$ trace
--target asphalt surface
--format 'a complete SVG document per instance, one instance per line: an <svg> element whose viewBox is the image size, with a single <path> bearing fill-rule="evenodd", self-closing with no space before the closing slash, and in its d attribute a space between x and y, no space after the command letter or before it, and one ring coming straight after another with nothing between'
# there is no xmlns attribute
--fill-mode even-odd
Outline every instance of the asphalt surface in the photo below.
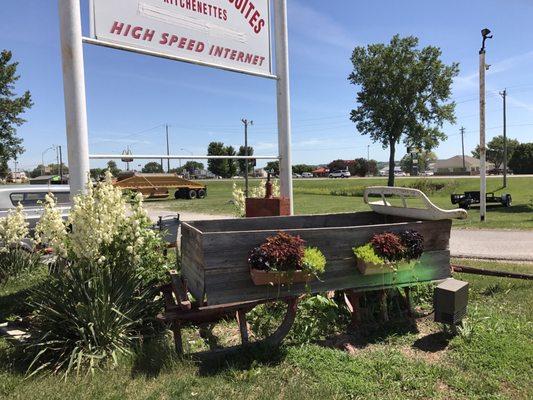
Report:
<svg viewBox="0 0 533 400"><path fill-rule="evenodd" d="M450 249L452 257L467 258L474 258L494 260L527 261L533 261L533 231L503 230L478 230L452 229L450 244Z"/></svg>

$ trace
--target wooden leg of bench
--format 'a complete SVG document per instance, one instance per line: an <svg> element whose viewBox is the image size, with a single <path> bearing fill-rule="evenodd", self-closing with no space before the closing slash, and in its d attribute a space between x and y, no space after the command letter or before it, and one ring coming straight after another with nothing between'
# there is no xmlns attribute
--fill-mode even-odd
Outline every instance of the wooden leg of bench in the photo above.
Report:
<svg viewBox="0 0 533 400"><path fill-rule="evenodd" d="M381 315L382 321L387 322L389 321L388 309L387 304L387 294L386 290L382 290L381 292L380 290L380 301Z"/></svg>
<svg viewBox="0 0 533 400"><path fill-rule="evenodd" d="M344 296L345 302L351 314L351 320L350 324L348 328L350 330L354 330L361 325L360 305L360 301L361 293L355 292L351 290L346 290Z"/></svg>
<svg viewBox="0 0 533 400"><path fill-rule="evenodd" d="M407 314L409 317L413 317L413 312L411 299L410 292L410 287L406 287L404 288L405 298L405 303L407 310Z"/></svg>
<svg viewBox="0 0 533 400"><path fill-rule="evenodd" d="M181 356L183 353L182 337L181 332L181 325L179 321L173 321L171 325L171 327L173 334L175 349L177 354Z"/></svg>
<svg viewBox="0 0 533 400"><path fill-rule="evenodd" d="M247 344L249 340L248 332L248 328L246 318L246 313L244 310L240 309L236 312L236 317L239 327L241 336L241 340L242 344Z"/></svg>

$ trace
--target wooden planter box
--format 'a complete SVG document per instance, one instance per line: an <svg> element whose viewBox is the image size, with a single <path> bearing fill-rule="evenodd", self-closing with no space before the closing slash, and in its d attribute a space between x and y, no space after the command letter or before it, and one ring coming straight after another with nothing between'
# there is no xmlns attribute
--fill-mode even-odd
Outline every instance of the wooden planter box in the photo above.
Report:
<svg viewBox="0 0 533 400"><path fill-rule="evenodd" d="M444 279L450 276L450 257L448 248L452 220L422 221L383 215L372 212L354 213L305 216L269 217L191 222L182 224L181 252L182 256L182 274L191 293L198 299L205 299L208 305L279 298L303 294L345 289L372 290L394 286L407 286L416 283ZM326 271L316 280L288 285L254 285L247 260L250 251L280 230L303 237L308 246L318 247L324 254L327 260ZM406 229L415 229L424 236L425 253L416 265L409 270L363 276L358 270L352 248L367 243L374 234L388 231L397 232Z"/></svg>
<svg viewBox="0 0 533 400"><path fill-rule="evenodd" d="M275 271L266 271L250 268L250 275L253 282L255 286L270 285L289 285L299 283L307 283L313 280L314 276L308 272L302 271L285 272Z"/></svg>

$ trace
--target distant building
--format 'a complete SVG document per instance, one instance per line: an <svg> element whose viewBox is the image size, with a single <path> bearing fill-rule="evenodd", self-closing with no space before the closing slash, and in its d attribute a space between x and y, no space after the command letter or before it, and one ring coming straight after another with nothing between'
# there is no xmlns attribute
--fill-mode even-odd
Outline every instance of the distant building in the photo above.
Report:
<svg viewBox="0 0 533 400"><path fill-rule="evenodd" d="M465 168L463 168L463 155L458 155L448 159L442 160L438 160L435 162L434 171L435 175L480 175L480 160L470 156L465 156ZM487 169L491 169L495 166L491 163L487 162Z"/></svg>
<svg viewBox="0 0 533 400"><path fill-rule="evenodd" d="M17 172L9 172L9 173L6 180L7 182L16 183L23 183L27 181L28 179L25 172L23 171L19 171Z"/></svg>
<svg viewBox="0 0 533 400"><path fill-rule="evenodd" d="M259 178L267 178L268 174L266 170L262 168L259 168L254 170L254 177Z"/></svg>

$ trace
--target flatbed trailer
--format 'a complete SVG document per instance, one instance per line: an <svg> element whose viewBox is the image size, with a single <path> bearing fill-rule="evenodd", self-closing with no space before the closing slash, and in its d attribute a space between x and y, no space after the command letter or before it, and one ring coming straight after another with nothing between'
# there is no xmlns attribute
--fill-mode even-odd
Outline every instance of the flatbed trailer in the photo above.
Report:
<svg viewBox="0 0 533 400"><path fill-rule="evenodd" d="M196 182L182 178L176 174L152 173L145 173L132 172L120 174L114 185L124 190L129 190L135 192L140 192L145 198L167 198L170 194L170 190L175 190L174 195L175 199L202 199L206 197L207 193L207 187Z"/></svg>
<svg viewBox="0 0 533 400"><path fill-rule="evenodd" d="M479 204L481 199L480 191L468 191L463 194L451 194L451 204L458 204L461 208L465 209L469 209L473 204ZM492 192L486 194L486 201L489 205L489 203L495 204L495 203L503 205L505 207L511 207L512 203L512 199L511 194L505 193L500 196L497 196Z"/></svg>

